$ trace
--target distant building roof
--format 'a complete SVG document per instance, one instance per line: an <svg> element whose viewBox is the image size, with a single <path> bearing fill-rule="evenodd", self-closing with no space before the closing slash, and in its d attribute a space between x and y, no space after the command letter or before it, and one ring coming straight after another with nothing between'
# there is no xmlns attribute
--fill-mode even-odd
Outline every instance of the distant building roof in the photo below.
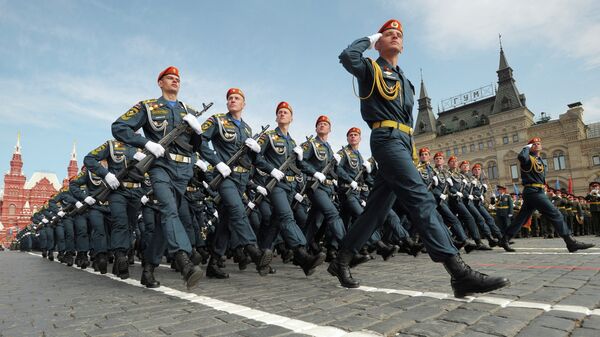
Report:
<svg viewBox="0 0 600 337"><path fill-rule="evenodd" d="M597 123L591 123L587 125L587 138L593 138L600 137L600 122L595 122Z"/></svg>
<svg viewBox="0 0 600 337"><path fill-rule="evenodd" d="M57 175L53 173L45 172L35 172L32 176L26 183L24 187L26 189L30 189L34 187L38 182L45 178L51 183L56 190L59 190L62 186L58 179Z"/></svg>

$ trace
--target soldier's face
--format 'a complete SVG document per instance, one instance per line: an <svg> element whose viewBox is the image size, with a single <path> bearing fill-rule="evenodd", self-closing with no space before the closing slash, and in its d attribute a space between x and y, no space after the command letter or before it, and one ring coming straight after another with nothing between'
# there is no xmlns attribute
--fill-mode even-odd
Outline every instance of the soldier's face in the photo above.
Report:
<svg viewBox="0 0 600 337"><path fill-rule="evenodd" d="M331 130L331 127L329 123L325 122L319 122L316 127L316 133L319 134L329 134Z"/></svg>
<svg viewBox="0 0 600 337"><path fill-rule="evenodd" d="M361 137L359 133L355 132L352 132L348 134L347 139L349 145L357 145L360 143L361 139Z"/></svg>
<svg viewBox="0 0 600 337"><path fill-rule="evenodd" d="M454 169L457 168L457 162L456 160L452 160L448 162L449 167L450 169Z"/></svg>
<svg viewBox="0 0 600 337"><path fill-rule="evenodd" d="M460 166L461 171L464 172L468 172L468 171L470 167L470 165L468 164L464 164Z"/></svg>
<svg viewBox="0 0 600 337"><path fill-rule="evenodd" d="M166 75L161 78L158 83L161 90L165 91L165 92L177 94L180 88L180 80L178 76L174 75L170 74L172 75Z"/></svg>
<svg viewBox="0 0 600 337"><path fill-rule="evenodd" d="M381 38L377 41L374 48L380 52L393 52L397 54L402 52L403 48L403 33L398 30L394 29L388 29L382 33Z"/></svg>
<svg viewBox="0 0 600 337"><path fill-rule="evenodd" d="M235 112L233 113L239 112L243 110L245 106L245 100L241 95L237 94L231 94L227 99L227 107L229 112Z"/></svg>
<svg viewBox="0 0 600 337"><path fill-rule="evenodd" d="M276 122L279 124L289 124L293 121L293 116L291 112L287 109L286 108L282 108L277 111L276 116Z"/></svg>
<svg viewBox="0 0 600 337"><path fill-rule="evenodd" d="M438 156L434 158L434 160L436 167L440 167L444 165L444 157L440 156Z"/></svg>
<svg viewBox="0 0 600 337"><path fill-rule="evenodd" d="M473 176L474 174L477 178L479 176L481 172L481 168L479 167L475 168L472 170Z"/></svg>
<svg viewBox="0 0 600 337"><path fill-rule="evenodd" d="M532 151L539 153L542 150L542 146L541 142L535 142L534 144L533 142Z"/></svg>
<svg viewBox="0 0 600 337"><path fill-rule="evenodd" d="M428 152L422 152L419 157L420 157L420 161L424 163L428 163L430 160L430 153Z"/></svg>

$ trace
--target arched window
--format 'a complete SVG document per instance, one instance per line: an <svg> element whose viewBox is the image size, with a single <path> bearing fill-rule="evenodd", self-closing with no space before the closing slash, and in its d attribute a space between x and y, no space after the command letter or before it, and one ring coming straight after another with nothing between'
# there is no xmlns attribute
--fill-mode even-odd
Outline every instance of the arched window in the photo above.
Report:
<svg viewBox="0 0 600 337"><path fill-rule="evenodd" d="M564 153L561 151L556 151L553 156L554 170L556 170L557 171L566 169L566 159Z"/></svg>
<svg viewBox="0 0 600 337"><path fill-rule="evenodd" d="M11 216L16 214L16 205L14 204L10 204L8 208L8 215Z"/></svg>
<svg viewBox="0 0 600 337"><path fill-rule="evenodd" d="M492 161L488 163L487 169L487 173L488 179L498 179L499 177L498 172L498 168L496 162Z"/></svg>

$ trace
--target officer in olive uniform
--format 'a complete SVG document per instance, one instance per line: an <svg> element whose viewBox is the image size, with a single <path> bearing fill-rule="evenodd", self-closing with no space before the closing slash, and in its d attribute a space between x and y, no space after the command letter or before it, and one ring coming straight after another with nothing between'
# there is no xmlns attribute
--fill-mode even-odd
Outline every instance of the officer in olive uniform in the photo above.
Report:
<svg viewBox="0 0 600 337"><path fill-rule="evenodd" d="M297 145L289 133L289 127L293 119L293 110L288 102L280 102L276 108L276 116L277 128L264 134L258 141L261 150L256 162L257 167L266 172L274 172L278 171L282 173L281 179L273 178L279 180L270 192L263 187L263 192L267 192L271 204L274 217L271 223L277 228L287 246L293 250L294 262L302 268L307 277L314 273L316 267L324 262L325 256L322 252L311 256L306 249L307 242L305 236L295 221L291 206L293 200L296 193L296 181L293 166L297 166L302 170L306 171L306 165L303 161L303 149ZM295 156L292 164L283 171L279 171L290 156ZM276 236L270 235L264 243L270 248Z"/></svg>
<svg viewBox="0 0 600 337"><path fill-rule="evenodd" d="M436 201L423 182L415 166L417 156L412 137L412 110L414 99L414 88L397 65L398 56L402 49L403 32L401 24L396 20L389 20L382 27L377 34L357 40L342 52L340 59L345 69L357 77L361 99L361 115L371 128L371 147L373 155L379 166L379 172L375 179L375 184L369 195L364 212L349 231L342 244L340 253L336 260L331 263L328 270L332 275L337 276L342 285L348 287L358 287L358 282L352 278L348 265L353 256L379 225L383 222L396 198L402 203L410 220L417 228L431 258L437 262L442 262L451 276L451 282L455 295L461 297L471 293L491 291L509 285L508 279L500 277L490 277L472 270L461 259L450 235L436 209ZM379 52L380 57L375 61L364 58L361 54L374 45Z"/></svg>
<svg viewBox="0 0 600 337"><path fill-rule="evenodd" d="M116 120L112 125L112 134L118 140L137 148L144 148L156 158L148 172L151 180L154 195L160 203L161 221L153 236L153 241L146 257L144 269L145 279L154 283L153 269L159 264L166 246L169 254L173 254L178 267L188 288L195 287L202 276L202 271L189 260L192 248L190 242L178 214L178 206L193 172L192 152L199 150L201 128L192 108L177 99L180 86L179 70L171 65L159 74L157 81L162 93L160 98L141 101ZM166 149L158 142L178 125L184 122L188 123L192 130L184 133ZM144 132L144 136L135 132L141 128Z"/></svg>
<svg viewBox="0 0 600 337"><path fill-rule="evenodd" d="M307 183L309 184L308 193L311 203L306 228L306 238L309 243L319 240L316 236L319 227L316 221L319 213L324 216L324 221L320 226L326 226L330 238L327 244L328 252L328 256L332 256L338 251L340 243L346 232L343 222L337 209L332 200L334 193L333 179L338 178L342 181L352 181L344 171L338 170L338 165L341 159L339 155L333 151L327 140L331 130L331 123L329 117L322 115L317 118L315 125L317 136L309 141L303 143L303 157L306 164L304 173L309 177ZM329 172L322 172L325 168L333 159L337 162ZM318 187L313 190L309 187L316 182L318 180Z"/></svg>
<svg viewBox="0 0 600 337"><path fill-rule="evenodd" d="M496 200L495 208L496 210L496 221L501 231L505 231L508 226L510 225L510 221L513 215L513 201L511 196L507 192L507 188L501 185L497 185L497 189L500 193L499 197Z"/></svg>
<svg viewBox="0 0 600 337"><path fill-rule="evenodd" d="M562 237L566 244L569 252L574 252L578 250L590 248L595 245L577 241L574 239L558 209L552 205L550 201L544 192L547 165L546 160L539 156L542 146L540 137L533 137L517 156L520 163L522 184L524 185L523 196L523 204L521 209L515 219L505 230L501 245L506 251L514 251L509 244L510 238L514 237L536 208L543 215L547 216L554 226L558 234Z"/></svg>
<svg viewBox="0 0 600 337"><path fill-rule="evenodd" d="M89 171L104 179L105 184L113 190L108 197L112 220L112 225L110 231L110 246L115 255L115 261L113 265L113 274L123 279L129 278L127 255L127 251L132 249L131 245L132 241L131 234L136 222L141 206L140 200L143 194L140 182L130 181L126 178L119 182L116 176L121 171L134 164L133 160L141 160L146 156L132 146L116 140L109 140L87 154L84 158L84 164ZM102 166L101 161L106 161L107 167Z"/></svg>
<svg viewBox="0 0 600 337"><path fill-rule="evenodd" d="M591 215L591 223L593 234L600 237L600 182L593 181L589 185L589 192L585 198L589 204L589 208Z"/></svg>
<svg viewBox="0 0 600 337"><path fill-rule="evenodd" d="M109 220L110 211L108 207L108 202L98 202L91 196L98 191L102 183L102 178L89 171L83 166L80 173L69 182L69 192L78 200L75 204L77 209L82 207L85 202L89 207L87 214L87 220L91 234L91 246L93 253L95 270L99 271L103 274L107 273L108 254L108 240L106 230L106 224ZM77 226L83 226L79 219Z"/></svg>
<svg viewBox="0 0 600 337"><path fill-rule="evenodd" d="M229 246L250 256L261 276L268 274L268 266L272 259L272 253L271 249L261 250L257 247L257 239L246 214L242 196L246 190L249 181L252 162L256 161L256 153L260 152L260 146L252 137L252 132L250 127L241 117L245 104L245 94L238 88L230 88L226 94L228 113L224 114L216 114L207 119L201 126L202 135L201 157L213 166L225 179L219 184L218 189L221 200L219 207L220 220L216 230L213 254L213 260L217 261L223 256ZM252 150L231 167L227 165L227 161L240 149L245 146ZM283 175L279 170L269 172L271 176L281 179ZM239 267L244 268L243 258ZM208 146L211 142L213 149Z"/></svg>

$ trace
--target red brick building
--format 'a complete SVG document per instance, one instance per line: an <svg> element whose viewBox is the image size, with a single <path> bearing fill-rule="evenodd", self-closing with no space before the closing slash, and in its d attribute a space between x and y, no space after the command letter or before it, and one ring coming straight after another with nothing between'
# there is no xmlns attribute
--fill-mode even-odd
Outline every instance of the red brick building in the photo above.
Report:
<svg viewBox="0 0 600 337"><path fill-rule="evenodd" d="M28 181L22 171L23 165L23 161L21 155L20 136L18 135L16 144L10 164L10 170L4 176L4 185L3 190L0 190L0 242L5 244L11 241L18 231L29 224L31 215L35 212L54 194L61 188L61 184L55 173L39 172L35 172ZM74 144L67 170L67 177L62 182L63 187L68 185L68 177L72 177L78 173L75 145Z"/></svg>

